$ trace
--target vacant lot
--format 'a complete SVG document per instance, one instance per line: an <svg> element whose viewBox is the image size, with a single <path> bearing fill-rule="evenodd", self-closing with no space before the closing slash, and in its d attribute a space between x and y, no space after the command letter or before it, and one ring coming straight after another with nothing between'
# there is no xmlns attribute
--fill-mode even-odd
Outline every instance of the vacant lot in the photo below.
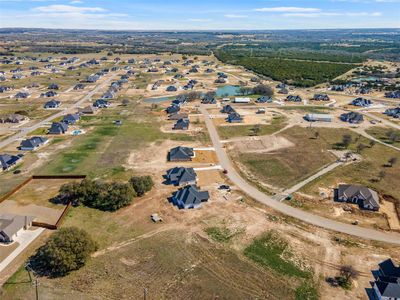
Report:
<svg viewBox="0 0 400 300"><path fill-rule="evenodd" d="M271 124L267 125L246 125L224 126L218 126L217 128L219 135L221 139L228 139L236 137L245 136L260 135L269 135L285 127L286 123L285 121L285 117L281 116L276 116L271 119Z"/></svg>
<svg viewBox="0 0 400 300"><path fill-rule="evenodd" d="M380 140L383 142L399 147L400 145L400 130L399 130L388 128L374 126L365 131L367 132L367 133Z"/></svg>
<svg viewBox="0 0 400 300"><path fill-rule="evenodd" d="M251 174L258 178L261 181L282 188L289 187L313 174L325 165L335 161L336 157L327 150L332 149L332 143L340 141L342 131L333 129L319 129L320 138L314 138L314 134L308 128L292 127L278 134L295 146L277 150L276 152L264 153L242 153L238 154L239 161L249 170Z"/></svg>

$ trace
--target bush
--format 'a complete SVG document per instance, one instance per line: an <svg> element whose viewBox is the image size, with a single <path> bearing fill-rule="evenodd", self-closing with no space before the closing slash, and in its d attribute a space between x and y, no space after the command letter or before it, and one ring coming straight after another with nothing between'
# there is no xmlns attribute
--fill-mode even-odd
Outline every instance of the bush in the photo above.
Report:
<svg viewBox="0 0 400 300"><path fill-rule="evenodd" d="M30 259L30 264L33 270L38 274L43 276L58 277L67 275L71 271L79 269L84 266L91 254L97 249L97 245L91 238L86 231L75 227L71 227L67 228L62 228L50 237L46 244L40 247L36 253Z"/></svg>
<svg viewBox="0 0 400 300"><path fill-rule="evenodd" d="M253 93L258 95L271 96L269 97L273 96L274 92L272 88L269 86L262 84L260 84L253 88Z"/></svg>
<svg viewBox="0 0 400 300"><path fill-rule="evenodd" d="M65 203L72 201L72 205L80 205L82 204L86 206L99 209L105 211L115 211L122 207L129 205L132 201L136 194L134 190L130 184L121 183L115 182L109 183L98 181L88 180L86 179L79 183L71 183L63 185L60 189L60 193L58 197L59 201Z"/></svg>
<svg viewBox="0 0 400 300"><path fill-rule="evenodd" d="M137 195L137 196L141 197L142 196L147 192L151 190L154 185L154 183L151 177L152 176L134 176L129 181Z"/></svg>

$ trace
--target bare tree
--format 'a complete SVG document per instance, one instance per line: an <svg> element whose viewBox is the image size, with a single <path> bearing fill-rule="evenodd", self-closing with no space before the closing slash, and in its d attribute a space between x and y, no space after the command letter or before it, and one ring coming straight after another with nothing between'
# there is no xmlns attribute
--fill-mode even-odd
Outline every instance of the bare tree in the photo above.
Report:
<svg viewBox="0 0 400 300"><path fill-rule="evenodd" d="M397 161L397 158L395 157L393 157L388 160L388 165L391 167L393 167L394 163L395 165Z"/></svg>
<svg viewBox="0 0 400 300"><path fill-rule="evenodd" d="M359 275L359 273L353 266L349 265L343 265L342 267L341 265L340 272L341 276L342 276L347 280L345 281L350 282L351 279L356 279Z"/></svg>

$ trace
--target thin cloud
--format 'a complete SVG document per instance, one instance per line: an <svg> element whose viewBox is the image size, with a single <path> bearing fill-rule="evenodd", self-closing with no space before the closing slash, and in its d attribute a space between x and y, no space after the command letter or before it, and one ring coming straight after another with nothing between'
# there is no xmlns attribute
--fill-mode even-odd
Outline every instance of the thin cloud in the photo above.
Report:
<svg viewBox="0 0 400 300"><path fill-rule="evenodd" d="M274 12L293 13L310 13L319 12L322 10L318 8L304 7L270 7L268 8L260 8L254 9L254 11L261 12Z"/></svg>
<svg viewBox="0 0 400 300"><path fill-rule="evenodd" d="M231 14L227 14L223 16L226 18L230 18L237 19L246 18L249 16L245 15Z"/></svg>
<svg viewBox="0 0 400 300"><path fill-rule="evenodd" d="M106 9L99 7L80 7L69 5L50 5L48 6L40 6L32 9L33 11L49 13L77 13L96 12L104 12L107 10Z"/></svg>
<svg viewBox="0 0 400 300"><path fill-rule="evenodd" d="M290 13L282 14L283 17L289 17L310 18L322 17L326 16L327 17L332 16L363 17L363 16L368 17L378 17L382 16L382 12L349 12L345 13L335 12L320 12L318 13Z"/></svg>

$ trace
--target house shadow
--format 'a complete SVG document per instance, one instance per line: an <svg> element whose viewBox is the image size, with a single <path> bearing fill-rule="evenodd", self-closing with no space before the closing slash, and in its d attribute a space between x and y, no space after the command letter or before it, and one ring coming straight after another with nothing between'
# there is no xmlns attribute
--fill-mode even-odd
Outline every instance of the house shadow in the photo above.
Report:
<svg viewBox="0 0 400 300"><path fill-rule="evenodd" d="M339 201L338 194L338 190L336 187L333 191L333 198L334 202L340 202L342 201Z"/></svg>

